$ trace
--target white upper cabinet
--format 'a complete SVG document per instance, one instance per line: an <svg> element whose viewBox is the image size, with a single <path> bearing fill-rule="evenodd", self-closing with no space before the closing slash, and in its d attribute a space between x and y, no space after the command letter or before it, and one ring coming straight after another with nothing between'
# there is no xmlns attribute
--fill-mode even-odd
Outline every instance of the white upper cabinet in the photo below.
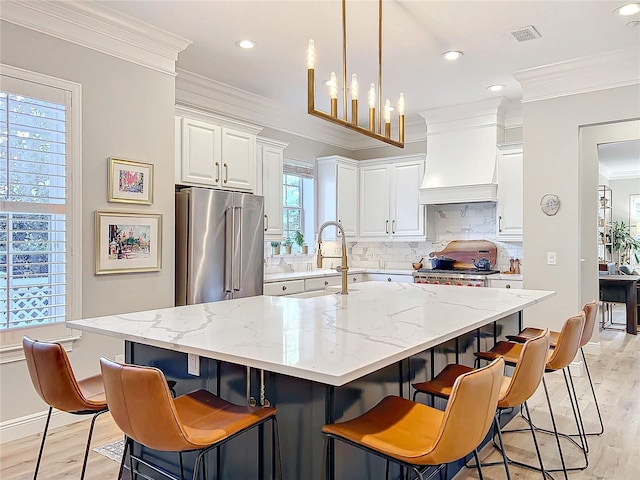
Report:
<svg viewBox="0 0 640 480"><path fill-rule="evenodd" d="M419 204L419 190L424 173L425 162L423 155L410 155L412 156L398 157L360 162L360 215L359 234L360 238L395 239L406 240L410 239L425 240L425 217L424 206Z"/></svg>
<svg viewBox="0 0 640 480"><path fill-rule="evenodd" d="M283 240L283 166L284 150L288 144L271 140L266 138L258 137L256 141L258 165L258 177L259 179L257 193L264 196L264 206L265 216L264 220L265 240Z"/></svg>
<svg viewBox="0 0 640 480"><path fill-rule="evenodd" d="M354 160L338 156L318 157L316 165L316 232L320 225L327 221L338 221L343 225L346 237L352 239L357 236L358 214L357 200L358 196L358 164ZM323 240L336 239L336 228L328 227L323 233Z"/></svg>
<svg viewBox="0 0 640 480"><path fill-rule="evenodd" d="M497 226L496 239L502 241L522 241L523 237L523 148L521 142L498 144L497 162L496 167L498 188L497 192L496 221Z"/></svg>
<svg viewBox="0 0 640 480"><path fill-rule="evenodd" d="M212 187L230 190L254 193L256 189L256 135L261 128L239 122L181 107L176 109L180 119L176 121L176 127L180 126L180 148L175 150L181 154L175 159L179 166L175 169L179 174L176 179L177 183Z"/></svg>

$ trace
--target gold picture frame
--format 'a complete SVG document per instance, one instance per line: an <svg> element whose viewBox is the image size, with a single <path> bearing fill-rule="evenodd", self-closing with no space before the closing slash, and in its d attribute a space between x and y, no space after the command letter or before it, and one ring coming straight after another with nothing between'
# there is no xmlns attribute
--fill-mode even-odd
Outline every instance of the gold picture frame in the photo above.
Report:
<svg viewBox="0 0 640 480"><path fill-rule="evenodd" d="M95 275L107 274L160 271L162 266L162 214L101 211L95 211Z"/></svg>
<svg viewBox="0 0 640 480"><path fill-rule="evenodd" d="M153 202L153 164L146 163L110 157L108 164L108 202L114 202L151 205Z"/></svg>

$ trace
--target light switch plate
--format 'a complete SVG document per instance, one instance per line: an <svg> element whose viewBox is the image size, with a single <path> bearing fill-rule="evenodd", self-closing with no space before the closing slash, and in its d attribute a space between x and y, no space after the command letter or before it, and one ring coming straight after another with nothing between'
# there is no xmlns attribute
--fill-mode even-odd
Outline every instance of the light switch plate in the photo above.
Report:
<svg viewBox="0 0 640 480"><path fill-rule="evenodd" d="M556 265L557 263L557 257L556 252L547 252L547 264L550 265Z"/></svg>

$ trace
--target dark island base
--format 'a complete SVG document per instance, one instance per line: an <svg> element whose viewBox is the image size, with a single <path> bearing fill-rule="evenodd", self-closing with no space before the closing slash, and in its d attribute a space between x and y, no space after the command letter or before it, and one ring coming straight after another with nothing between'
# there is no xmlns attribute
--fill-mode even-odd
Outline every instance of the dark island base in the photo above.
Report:
<svg viewBox="0 0 640 480"><path fill-rule="evenodd" d="M517 313L503 319L382 369L343 386L337 387L264 371L265 386L264 399L278 408L278 420L284 480L321 480L323 449L322 426L327 423L349 419L361 414L375 405L386 395L398 395L409 399L413 394L411 383L430 379L447 364L456 362L473 366L475 351L490 349L496 341L503 340L505 335L519 333L522 325L521 315ZM187 354L127 341L125 351L127 363L154 366L162 370L168 379L178 381L175 389L178 395L200 388L206 389L229 401L242 404L247 402L247 367L200 357L200 377L187 374ZM253 480L259 478L272 478L271 426L265 426L234 439L221 447L220 453L212 452L207 457L207 472L210 477L223 480ZM327 479L344 480L360 480L384 478L385 461L337 441L329 450ZM136 445L137 453L179 476L178 453L152 451ZM251 368L250 396L260 405L260 371ZM196 453L185 453L185 478L191 478ZM449 479L462 467L463 461L449 465ZM401 478L400 467L392 465L390 478L397 480ZM431 398L420 394L416 400L431 405ZM436 399L435 407L444 409L445 401ZM503 415L503 421L508 422L513 415Z"/></svg>

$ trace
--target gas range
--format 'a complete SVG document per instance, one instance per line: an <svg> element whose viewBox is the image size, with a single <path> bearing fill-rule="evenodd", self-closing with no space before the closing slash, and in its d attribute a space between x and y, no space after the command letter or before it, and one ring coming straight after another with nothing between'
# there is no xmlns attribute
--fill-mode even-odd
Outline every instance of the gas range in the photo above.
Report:
<svg viewBox="0 0 640 480"><path fill-rule="evenodd" d="M450 285L463 286L488 287L488 280L489 276L500 273L500 270L486 270L464 269L445 270L435 269L421 269L413 272L414 283Z"/></svg>

